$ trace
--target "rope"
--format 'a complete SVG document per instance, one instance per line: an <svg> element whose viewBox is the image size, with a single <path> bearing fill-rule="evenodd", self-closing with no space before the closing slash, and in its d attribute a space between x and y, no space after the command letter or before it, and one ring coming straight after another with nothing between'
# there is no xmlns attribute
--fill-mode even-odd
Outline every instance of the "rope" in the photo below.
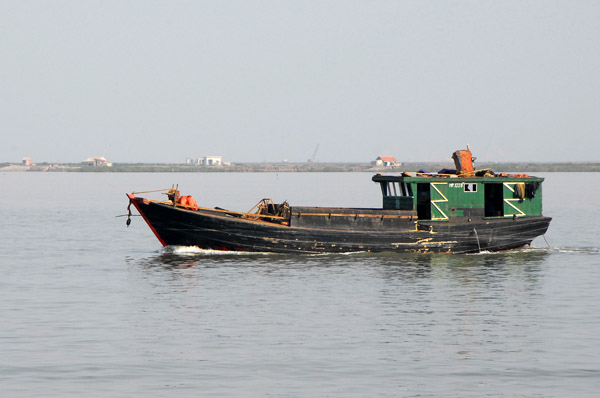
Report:
<svg viewBox="0 0 600 398"><path fill-rule="evenodd" d="M548 249L552 249L551 248L545 236L545 235L546 234L542 235L548 247Z"/></svg>
<svg viewBox="0 0 600 398"><path fill-rule="evenodd" d="M479 239L478 234L475 228L473 228L473 230L475 233L477 240L478 245L479 253L481 253L481 249Z"/></svg>
<svg viewBox="0 0 600 398"><path fill-rule="evenodd" d="M152 193L156 192L169 191L169 189L161 189L157 190L145 191L136 192L132 192L132 194L137 194Z"/></svg>

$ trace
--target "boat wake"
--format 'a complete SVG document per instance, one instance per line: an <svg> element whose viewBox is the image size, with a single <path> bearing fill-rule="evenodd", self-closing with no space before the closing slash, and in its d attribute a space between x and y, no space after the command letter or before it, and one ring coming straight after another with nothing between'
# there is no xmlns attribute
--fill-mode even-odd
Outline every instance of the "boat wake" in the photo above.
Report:
<svg viewBox="0 0 600 398"><path fill-rule="evenodd" d="M500 253L498 252L494 252L486 250L482 250L482 251L474 253L468 253L465 255L474 256L485 255L489 255L497 253Z"/></svg>
<svg viewBox="0 0 600 398"><path fill-rule="evenodd" d="M265 252L224 251L209 249L202 249L196 246L168 246L161 249L158 253L167 255L186 256L252 256L274 255L277 253ZM600 254L600 248L594 247L525 247L516 249L499 251L492 251L482 250L481 252L465 254L469 256L481 256L500 255L510 253L562 253L585 254ZM378 253L369 253L365 251L359 251L357 252L331 253L316 253L306 254L310 257L326 257L334 254L338 256L356 256L373 255ZM393 255L399 253L389 253Z"/></svg>
<svg viewBox="0 0 600 398"><path fill-rule="evenodd" d="M479 252L467 253L464 255L470 256L474 256L487 255L485 256L496 255L515 254L524 253L547 253L551 250L546 247L523 247L514 249L495 251L483 250Z"/></svg>
<svg viewBox="0 0 600 398"><path fill-rule="evenodd" d="M548 251L555 253L565 253L586 254L600 254L600 248L590 247L585 247L565 248L555 247L553 248L549 248Z"/></svg>
<svg viewBox="0 0 600 398"><path fill-rule="evenodd" d="M560 247L542 246L537 247L530 247L518 249L513 250L513 252L530 252L528 253L536 252L538 253L542 252L551 253L564 253L587 254L600 254L600 248L594 247Z"/></svg>
<svg viewBox="0 0 600 398"><path fill-rule="evenodd" d="M233 251L229 251L209 249L203 249L196 246L167 246L161 249L161 254L169 254L181 256L216 255L228 255L226 256L237 255L245 256L252 255L261 255L272 254L274 253L262 252L253 252Z"/></svg>

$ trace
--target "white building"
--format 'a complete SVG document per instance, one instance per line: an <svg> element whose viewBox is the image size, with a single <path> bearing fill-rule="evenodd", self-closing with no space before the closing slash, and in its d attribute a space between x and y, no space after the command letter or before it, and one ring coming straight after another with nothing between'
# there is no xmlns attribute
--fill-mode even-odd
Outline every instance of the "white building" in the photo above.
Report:
<svg viewBox="0 0 600 398"><path fill-rule="evenodd" d="M201 159L201 165L212 166L218 166L222 165L222 156L207 156L199 159Z"/></svg>
<svg viewBox="0 0 600 398"><path fill-rule="evenodd" d="M194 158L186 158L186 164L194 165L207 166L219 166L223 165L222 158L222 156L204 156L206 157Z"/></svg>
<svg viewBox="0 0 600 398"><path fill-rule="evenodd" d="M389 156L378 156L376 160L371 162L372 166L383 167L392 167L402 165L397 162L397 161L395 157Z"/></svg>
<svg viewBox="0 0 600 398"><path fill-rule="evenodd" d="M91 157L86 159L87 160L83 162L83 164L96 167L100 167L104 166L111 167L112 163L107 162L107 160L103 157Z"/></svg>

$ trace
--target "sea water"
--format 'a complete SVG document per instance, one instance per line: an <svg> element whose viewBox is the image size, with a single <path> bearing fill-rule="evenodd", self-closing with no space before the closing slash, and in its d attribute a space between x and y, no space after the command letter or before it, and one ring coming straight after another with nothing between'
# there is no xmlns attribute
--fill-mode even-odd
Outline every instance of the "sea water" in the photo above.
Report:
<svg viewBox="0 0 600 398"><path fill-rule="evenodd" d="M264 196L298 205L379 207L381 203L380 190L365 173L130 173L0 173L0 397L216 397L596 397L600 388L600 215L598 208L600 173L543 173L544 214L554 218L545 237L537 238L531 247L507 252L466 255L398 254L338 254L316 255L236 254L186 248L163 248L142 219L134 216L130 228L125 225L128 192L168 188L177 183L183 194L193 195L200 205L247 211Z"/></svg>

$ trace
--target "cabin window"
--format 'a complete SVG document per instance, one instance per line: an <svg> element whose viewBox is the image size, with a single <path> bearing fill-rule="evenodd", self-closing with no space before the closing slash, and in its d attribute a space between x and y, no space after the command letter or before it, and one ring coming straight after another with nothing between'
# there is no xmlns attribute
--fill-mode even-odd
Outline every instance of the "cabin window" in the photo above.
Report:
<svg viewBox="0 0 600 398"><path fill-rule="evenodd" d="M503 188L503 184L499 183L492 183L488 184L484 184L485 210L485 217L504 217L504 207Z"/></svg>
<svg viewBox="0 0 600 398"><path fill-rule="evenodd" d="M412 196L412 189L409 184L402 182L387 182L381 184L383 196L402 196L406 197L408 196Z"/></svg>
<svg viewBox="0 0 600 398"><path fill-rule="evenodd" d="M383 209L406 210L413 210L414 208L412 189L410 184L400 181L384 181L380 183L383 196Z"/></svg>
<svg viewBox="0 0 600 398"><path fill-rule="evenodd" d="M464 192L477 192L477 184L475 183L465 183L464 186Z"/></svg>

